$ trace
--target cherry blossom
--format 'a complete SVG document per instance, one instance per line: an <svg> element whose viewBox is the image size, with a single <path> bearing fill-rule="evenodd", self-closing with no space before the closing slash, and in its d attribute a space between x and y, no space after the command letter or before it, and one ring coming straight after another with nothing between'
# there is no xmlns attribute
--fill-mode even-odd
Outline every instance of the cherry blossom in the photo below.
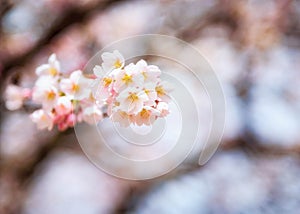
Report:
<svg viewBox="0 0 300 214"><path fill-rule="evenodd" d="M6 100L5 104L6 108L12 111L21 108L23 105L24 100L29 96L30 96L30 90L28 89L19 87L15 85L8 85L8 86L5 91L4 96L4 97Z"/></svg>
<svg viewBox="0 0 300 214"><path fill-rule="evenodd" d="M85 108L82 113L82 117L83 121L84 121L89 124L94 124L101 120L102 120L103 116L103 114L100 109L95 106L92 106Z"/></svg>
<svg viewBox="0 0 300 214"><path fill-rule="evenodd" d="M172 90L172 86L166 81L161 81L163 82L159 82L156 86L155 89L157 93L157 95L160 101L164 101L166 102L170 100L170 98L169 94Z"/></svg>
<svg viewBox="0 0 300 214"><path fill-rule="evenodd" d="M73 105L69 97L65 96L60 96L62 97L59 97L55 106L55 112L60 115L63 115L68 114L72 111L73 107Z"/></svg>
<svg viewBox="0 0 300 214"><path fill-rule="evenodd" d="M135 87L142 86L144 82L144 77L142 73L140 71L139 73L138 67L134 64L132 63L128 65L122 70L118 70L120 71L116 73L115 79L114 90L118 92L119 92L125 88L128 87Z"/></svg>
<svg viewBox="0 0 300 214"><path fill-rule="evenodd" d="M79 100L82 99L86 98L90 96L90 90L89 88L91 84L91 80L85 77L84 76L80 70L78 70L73 72L72 72L69 78L65 78L61 80L60 85L62 92L63 92L68 96L72 97L73 99L75 98Z"/></svg>
<svg viewBox="0 0 300 214"><path fill-rule="evenodd" d="M58 88L58 84L57 80L50 76L41 76L37 81L33 89L32 98L32 100L38 104L42 104L43 108L49 110L51 110L54 106L58 98L59 94Z"/></svg>
<svg viewBox="0 0 300 214"><path fill-rule="evenodd" d="M125 62L124 58L119 51L115 50L111 53L107 52L103 53L101 57L103 61L102 66L104 70L108 72L114 69L124 68L123 67L125 63Z"/></svg>
<svg viewBox="0 0 300 214"><path fill-rule="evenodd" d="M134 116L127 113L125 111L117 110L116 112L112 113L111 118L113 122L117 122L118 123L123 127L127 127L131 124L135 122L135 120Z"/></svg>
<svg viewBox="0 0 300 214"><path fill-rule="evenodd" d="M156 119L160 114L159 110L156 109L148 106L145 106L135 117L135 123L140 126L144 124L145 125L151 125Z"/></svg>
<svg viewBox="0 0 300 214"><path fill-rule="evenodd" d="M125 89L127 90L122 91L116 99L120 104L119 109L120 107L120 110L127 112L130 114L136 114L142 110L144 103L145 102L149 100L147 95L145 92L133 87L129 88Z"/></svg>
<svg viewBox="0 0 300 214"><path fill-rule="evenodd" d="M156 108L160 113L160 117L164 117L168 115L169 113L169 105L165 102L159 102L156 107Z"/></svg>
<svg viewBox="0 0 300 214"><path fill-rule="evenodd" d="M157 66L153 65L148 65L146 61L144 60L139 60L136 65L143 76L145 81L148 81L154 83L158 81L161 74L161 71Z"/></svg>
<svg viewBox="0 0 300 214"><path fill-rule="evenodd" d="M169 105L171 88L169 83L160 79L161 71L156 65L150 65L144 60L140 60L136 63L125 64L124 58L119 51L116 50L111 53L105 52L101 57L103 61L101 65L97 65L93 68L94 76L86 75L80 70L76 70L68 74L61 71L60 63L54 53L49 57L48 63L40 66L36 69L37 79L32 90L26 89L13 85L8 86L5 93L6 105L8 109L13 110L21 108L25 100L31 100L40 107L30 115L31 120L36 123L38 128L51 130L55 126L58 130L63 131L81 122L92 124L96 124L103 119L104 113L113 121L124 127L134 124L139 126L152 124L160 117L166 117L169 113Z"/></svg>
<svg viewBox="0 0 300 214"><path fill-rule="evenodd" d="M161 71L158 66L148 64L145 60L139 60L136 64L132 63L127 65L117 66L115 68L111 67L112 70L108 71L104 66L96 65L93 70L96 78L94 85L96 85L94 93L97 104L107 106L107 113L110 118L121 125L126 127L131 124L142 125L150 125L158 118L167 116L169 113L169 108L168 103L170 100L169 94L172 89L169 83L160 79ZM101 58L105 60L110 57L112 62L115 58L114 53L106 54L107 58ZM125 59L119 55L119 56L120 59Z"/></svg>
<svg viewBox="0 0 300 214"><path fill-rule="evenodd" d="M38 129L43 129L48 128L46 129L51 130L53 126L54 122L53 121L53 115L50 114L46 112L42 109L41 109L34 111L30 116L31 120L35 123L37 124Z"/></svg>
<svg viewBox="0 0 300 214"><path fill-rule="evenodd" d="M57 59L55 54L53 54L49 57L48 62L48 64L44 64L36 68L36 73L38 76L42 75L46 75L57 76L60 72L60 64L58 60Z"/></svg>

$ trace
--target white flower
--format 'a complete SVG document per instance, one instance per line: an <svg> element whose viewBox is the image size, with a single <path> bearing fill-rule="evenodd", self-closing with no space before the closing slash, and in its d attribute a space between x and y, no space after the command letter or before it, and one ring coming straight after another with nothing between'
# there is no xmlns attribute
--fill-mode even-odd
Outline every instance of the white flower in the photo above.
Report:
<svg viewBox="0 0 300 214"><path fill-rule="evenodd" d="M165 102L159 102L156 107L156 108L160 113L159 117L160 115L160 117L164 117L168 115L169 113L169 105Z"/></svg>
<svg viewBox="0 0 300 214"><path fill-rule="evenodd" d="M59 95L58 92L57 80L50 76L41 76L37 81L33 90L32 99L34 101L39 104L42 104L44 109L50 111L54 106Z"/></svg>
<svg viewBox="0 0 300 214"><path fill-rule="evenodd" d="M114 90L117 90L115 91L119 92L125 88L127 87L131 87L142 86L144 82L144 78L142 74L138 71L138 67L134 64L132 63L126 66L125 66L124 70L119 70L115 75Z"/></svg>
<svg viewBox="0 0 300 214"><path fill-rule="evenodd" d="M172 88L171 84L165 81L158 83L156 87L155 88L155 89L157 93L158 98L160 98L160 101L164 101L166 102L170 101L170 97L169 94L172 90Z"/></svg>
<svg viewBox="0 0 300 214"><path fill-rule="evenodd" d="M89 97L91 93L91 89L90 88L92 85L93 80L86 78L82 73L82 71L78 70L73 72L72 72L69 78L62 79L60 83L60 87L63 92L72 99L80 100L81 99L87 98Z"/></svg>
<svg viewBox="0 0 300 214"><path fill-rule="evenodd" d="M84 121L90 124L95 124L101 120L103 119L103 114L101 110L95 106L92 106L84 108L83 112L82 113L82 117L83 121Z"/></svg>
<svg viewBox="0 0 300 214"><path fill-rule="evenodd" d="M35 123L37 124L38 129L46 129L51 130L53 127L53 117L42 109L41 109L34 111L30 116L31 120Z"/></svg>
<svg viewBox="0 0 300 214"><path fill-rule="evenodd" d="M145 102L149 100L147 94L143 91L140 90L136 88L131 87L126 89L119 94L116 99L120 104L119 109L126 112L130 114L136 114L142 110L144 103Z"/></svg>
<svg viewBox="0 0 300 214"><path fill-rule="evenodd" d="M5 105L7 109L13 111L11 110L16 110L22 107L24 99L23 90L22 88L15 85L8 85L5 91L4 95L5 101Z"/></svg>
<svg viewBox="0 0 300 214"><path fill-rule="evenodd" d="M60 72L60 64L58 60L57 59L55 54L53 54L49 57L48 62L48 64L44 64L36 68L36 73L38 76L42 75L46 75L57 76Z"/></svg>
<svg viewBox="0 0 300 214"><path fill-rule="evenodd" d="M101 55L101 57L103 61L102 66L104 70L104 71L109 72L113 70L114 69L120 69L124 67L125 60L124 59L124 58L119 51L115 50L114 49L113 53L106 52Z"/></svg>
<svg viewBox="0 0 300 214"><path fill-rule="evenodd" d="M35 102L42 105L42 109L33 112L30 116L33 122L37 123L37 128L51 130L55 124L61 132L77 123L83 121L90 124L94 124L103 119L103 113L101 109L106 109L106 113L114 122L118 122L122 126L128 127L130 124L143 125L150 125L159 117L165 117L169 112L169 108L168 101L170 100L169 93L171 89L170 85L166 82L162 82L160 78L161 72L157 66L153 65L148 65L146 61L140 59L136 64L131 63L125 67L124 57L116 50L111 53L103 53L102 56L103 61L102 66L96 65L93 70L95 76L88 78L83 75L82 71L78 70L73 72L69 75L62 76L60 72L60 65L54 53L49 57L48 63L40 66L36 70L36 74L39 76L32 91L27 89L22 89L16 86L8 86L5 93L6 105L8 109L13 110L21 107L25 99L31 98ZM76 104L75 108L72 104ZM72 111L76 108L76 112Z"/></svg>
<svg viewBox="0 0 300 214"><path fill-rule="evenodd" d="M101 66L97 65L93 68L93 72L97 78L102 78L105 74L105 72Z"/></svg>
<svg viewBox="0 0 300 214"><path fill-rule="evenodd" d="M137 65L139 71L141 72L143 76L145 81L148 82L157 83L159 80L160 74L161 76L161 71L157 66L153 65L148 65L146 61L144 60L140 60L136 63L136 67Z"/></svg>
<svg viewBox="0 0 300 214"><path fill-rule="evenodd" d="M146 104L144 105L153 106L157 103L155 102L157 99L157 93L155 89L156 88L156 84L152 82L148 82L146 83L145 83L142 89L146 94L148 97L148 101L144 103Z"/></svg>

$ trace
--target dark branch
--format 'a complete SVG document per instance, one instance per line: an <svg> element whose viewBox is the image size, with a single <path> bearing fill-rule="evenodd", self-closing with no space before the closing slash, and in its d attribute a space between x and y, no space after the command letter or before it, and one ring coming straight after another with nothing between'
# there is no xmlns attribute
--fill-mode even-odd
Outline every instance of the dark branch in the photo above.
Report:
<svg viewBox="0 0 300 214"><path fill-rule="evenodd" d="M89 6L90 7L78 8L76 7L68 9L44 34L34 46L27 52L23 54L17 56L4 63L2 68L2 72L0 82L0 86L2 82L3 83L9 74L11 69L15 67L22 66L38 52L40 48L48 44L52 39L63 31L69 26L76 23L85 23L91 14L97 11L105 10L113 4L117 2L121 2L121 0L113 0L111 1L101 1L95 5Z"/></svg>

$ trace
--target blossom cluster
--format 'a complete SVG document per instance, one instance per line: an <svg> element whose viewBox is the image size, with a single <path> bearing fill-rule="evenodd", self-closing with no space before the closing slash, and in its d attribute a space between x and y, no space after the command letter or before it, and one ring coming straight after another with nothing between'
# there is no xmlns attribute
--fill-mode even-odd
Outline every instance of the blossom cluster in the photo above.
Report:
<svg viewBox="0 0 300 214"><path fill-rule="evenodd" d="M29 100L40 107L30 115L31 120L36 123L38 128L51 130L55 125L61 131L73 126L77 123L84 122L91 124L97 123L103 119L103 113L106 109L106 114L115 122L126 127L131 124L142 125L151 125L158 117L165 117L169 112L169 107L168 103L170 99L169 94L171 88L168 84L160 79L161 71L156 65L149 65L143 60L125 66L125 62L124 58L117 50L111 53L105 52L101 57L103 61L102 65L96 65L93 70L95 75L90 76L84 75L80 69L67 74L61 71L60 63L57 59L55 53L50 56L47 63L40 66L36 69L37 79L32 90L23 88L13 85L8 86L5 94L6 106L9 110L15 110L21 107L25 101Z"/></svg>
<svg viewBox="0 0 300 214"><path fill-rule="evenodd" d="M77 122L81 122L83 121L91 124L100 121L103 115L100 109L96 108L90 89L93 79L87 78L84 76L81 70L74 71L67 75L62 72L60 67L60 63L57 59L55 54L53 54L48 58L48 63L37 67L35 72L38 77L32 90L27 89L23 89L17 86L11 85L6 89L6 105L8 109L13 110L22 107L23 102L30 99L35 105L41 106L30 115L31 120L36 123L38 128L51 130L56 125L60 131L63 131L70 127L73 127Z"/></svg>
<svg viewBox="0 0 300 214"><path fill-rule="evenodd" d="M136 64L132 63L125 65L125 61L123 56L116 50L114 52L101 54L103 62L101 66L97 65L94 68L94 73L96 76L95 84L96 88L93 93L98 106L107 105L107 114L114 122L118 122L122 126L128 127L131 124L135 124L139 126L144 125L151 125L157 118L166 116L169 112L169 107L168 103L170 100L169 93L171 90L169 83L161 80L161 70L156 65L148 65L145 60L139 60Z"/></svg>

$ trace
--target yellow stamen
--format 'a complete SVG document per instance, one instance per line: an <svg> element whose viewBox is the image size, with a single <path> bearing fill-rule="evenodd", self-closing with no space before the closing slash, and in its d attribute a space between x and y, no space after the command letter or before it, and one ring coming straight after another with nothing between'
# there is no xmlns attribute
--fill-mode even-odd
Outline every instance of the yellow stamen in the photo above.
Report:
<svg viewBox="0 0 300 214"><path fill-rule="evenodd" d="M157 86L155 89L158 95L158 96L162 96L166 94L164 88L161 86Z"/></svg>
<svg viewBox="0 0 300 214"><path fill-rule="evenodd" d="M47 119L46 115L44 113L41 118L42 121L46 121Z"/></svg>
<svg viewBox="0 0 300 214"><path fill-rule="evenodd" d="M112 80L112 78L106 77L103 78L104 86L107 87L111 84Z"/></svg>
<svg viewBox="0 0 300 214"><path fill-rule="evenodd" d="M72 91L77 92L79 91L80 87L78 84L73 84L72 89Z"/></svg>
<svg viewBox="0 0 300 214"><path fill-rule="evenodd" d="M49 67L49 71L50 75L55 76L59 73L58 72L55 68L51 67L50 69Z"/></svg>
<svg viewBox="0 0 300 214"><path fill-rule="evenodd" d="M114 67L117 68L121 68L122 66L122 64L120 60L118 59L117 59L114 64Z"/></svg>
<svg viewBox="0 0 300 214"><path fill-rule="evenodd" d="M134 102L138 100L140 98L135 94L133 93L129 95L128 98L130 100L132 101L130 102Z"/></svg>
<svg viewBox="0 0 300 214"><path fill-rule="evenodd" d="M132 76L125 74L123 78L122 79L123 83L124 81L126 85L127 85L132 82L134 82L132 80Z"/></svg>
<svg viewBox="0 0 300 214"><path fill-rule="evenodd" d="M144 79L147 79L147 73L144 71L142 71L142 76L143 74Z"/></svg>
<svg viewBox="0 0 300 214"><path fill-rule="evenodd" d="M145 109L141 109L143 110L140 112L141 117L144 118L148 118L150 115L149 111Z"/></svg>
<svg viewBox="0 0 300 214"><path fill-rule="evenodd" d="M150 92L150 90L146 89L143 91L148 95Z"/></svg>
<svg viewBox="0 0 300 214"><path fill-rule="evenodd" d="M47 99L49 100L53 100L54 99L56 95L55 92L51 91L49 91L47 95Z"/></svg>

